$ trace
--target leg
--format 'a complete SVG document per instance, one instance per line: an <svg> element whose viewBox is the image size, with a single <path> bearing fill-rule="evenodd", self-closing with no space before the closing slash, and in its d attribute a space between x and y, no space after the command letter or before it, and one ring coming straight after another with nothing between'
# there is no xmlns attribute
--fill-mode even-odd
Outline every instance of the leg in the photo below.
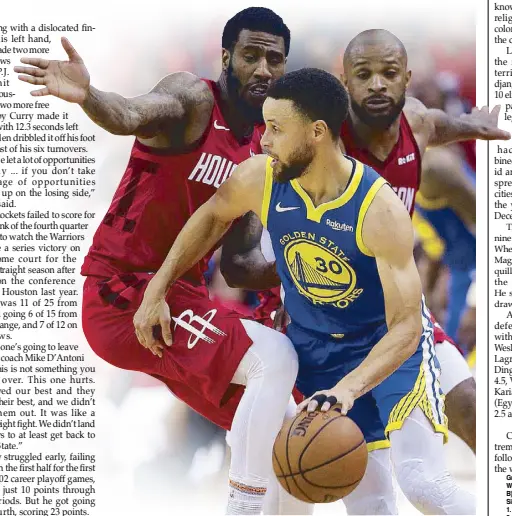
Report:
<svg viewBox="0 0 512 516"><path fill-rule="evenodd" d="M165 349L162 358L158 358L138 343L133 330L133 316L143 294L143 288L136 290L126 287L126 278L113 277L108 283L107 293L117 293L105 300L98 291L98 285L89 283L84 288L83 318L85 335L94 351L106 361L118 367L136 370L155 376L164 382L174 394L192 408L217 424L231 430L232 461L230 475L229 514L260 514L271 468L272 447L281 425L298 370L297 356L289 339L281 334L251 321L240 320L240 315L210 301L205 292L184 282L176 282L166 298L173 310L173 345ZM120 298L132 301L121 309L105 301ZM137 285L149 275L133 275ZM234 384L246 386L242 397L242 388Z"/></svg>
<svg viewBox="0 0 512 516"><path fill-rule="evenodd" d="M264 502L263 515L313 515L314 504L310 504L297 499L288 493L281 485L272 470L272 473L269 479L268 487ZM285 415L285 420L295 417L296 413L296 403L291 396Z"/></svg>
<svg viewBox="0 0 512 516"><path fill-rule="evenodd" d="M436 345L436 352L441 368L440 384L445 396L445 411L448 418L449 429L459 437L476 453L476 383L466 362L457 349L448 340Z"/></svg>
<svg viewBox="0 0 512 516"><path fill-rule="evenodd" d="M283 335L251 321L243 321L244 326L253 343L242 360L233 378L233 383L245 385L246 389L235 414L229 438L232 454L229 476L230 486L227 514L259 514L262 509L264 497L272 470L272 447L281 425L296 377L298 366L296 355L288 338Z"/></svg>
<svg viewBox="0 0 512 516"><path fill-rule="evenodd" d="M397 480L404 493L411 503L423 514L449 515L462 514L476 514L476 503L474 495L459 488L446 468L443 453L443 435L434 431L431 423L420 408L416 407L407 418L399 430L395 430L390 433L391 449L391 456Z"/></svg>
<svg viewBox="0 0 512 516"><path fill-rule="evenodd" d="M390 455L390 448L372 450L368 456L368 463L366 472L361 482L355 490L343 499L348 515L398 515L398 510L396 504L396 495L393 484L393 478Z"/></svg>
<svg viewBox="0 0 512 516"><path fill-rule="evenodd" d="M385 429L380 418L379 411L372 393L368 393L357 400L348 415L359 427L363 433L368 447L368 462L365 474L356 489L343 499L348 515L397 515L396 494L393 484L393 475L390 456L389 442L385 436Z"/></svg>
<svg viewBox="0 0 512 516"><path fill-rule="evenodd" d="M446 395L445 404L445 410L449 423L449 429L464 441L472 450L476 455L476 383L474 378L468 378L456 386Z"/></svg>

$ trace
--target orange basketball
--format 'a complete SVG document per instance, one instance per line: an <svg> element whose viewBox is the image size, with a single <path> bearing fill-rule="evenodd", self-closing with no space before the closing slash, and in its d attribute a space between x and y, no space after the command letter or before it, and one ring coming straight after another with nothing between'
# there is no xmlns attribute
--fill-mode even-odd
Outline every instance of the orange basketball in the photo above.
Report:
<svg viewBox="0 0 512 516"><path fill-rule="evenodd" d="M363 477L365 472L368 458L366 442L360 429L349 417L341 415L339 406L335 406L326 412L302 412L294 418L285 422L276 439L273 450L273 469L283 488L293 496L303 501L313 503L324 503L333 502L347 495L355 489Z"/></svg>

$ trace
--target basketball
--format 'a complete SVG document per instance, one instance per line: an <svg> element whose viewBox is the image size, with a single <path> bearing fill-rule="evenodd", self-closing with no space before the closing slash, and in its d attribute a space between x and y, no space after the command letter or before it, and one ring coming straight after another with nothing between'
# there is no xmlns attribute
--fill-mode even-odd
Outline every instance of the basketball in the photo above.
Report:
<svg viewBox="0 0 512 516"><path fill-rule="evenodd" d="M273 468L280 483L285 490L299 500L311 503L327 503L336 501L352 492L360 482L365 472L368 458L366 442L360 429L349 417L340 414L341 409L335 406L326 412L302 412L293 419L285 422L276 439L273 449Z"/></svg>

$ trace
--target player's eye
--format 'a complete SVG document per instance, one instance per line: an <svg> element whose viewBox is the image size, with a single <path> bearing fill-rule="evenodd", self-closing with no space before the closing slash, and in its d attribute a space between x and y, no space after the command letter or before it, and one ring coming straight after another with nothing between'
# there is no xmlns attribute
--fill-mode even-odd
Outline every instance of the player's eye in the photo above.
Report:
<svg viewBox="0 0 512 516"><path fill-rule="evenodd" d="M283 61L281 57L277 56L275 57L271 57L268 59L268 63L273 66L277 66L281 64L282 64Z"/></svg>
<svg viewBox="0 0 512 516"><path fill-rule="evenodd" d="M254 63L256 60L256 56L253 54L245 54L244 58L246 62L250 63Z"/></svg>
<svg viewBox="0 0 512 516"><path fill-rule="evenodd" d="M389 70L385 72L385 76L388 78L393 78L397 76L397 71L395 70Z"/></svg>
<svg viewBox="0 0 512 516"><path fill-rule="evenodd" d="M362 80L367 80L370 76L369 72L365 71L361 71L356 74L357 78L361 79Z"/></svg>

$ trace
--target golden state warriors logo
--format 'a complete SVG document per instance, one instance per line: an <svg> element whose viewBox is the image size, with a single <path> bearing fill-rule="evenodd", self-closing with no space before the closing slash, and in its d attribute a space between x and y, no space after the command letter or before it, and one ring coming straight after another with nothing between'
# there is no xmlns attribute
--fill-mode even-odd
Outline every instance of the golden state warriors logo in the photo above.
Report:
<svg viewBox="0 0 512 516"><path fill-rule="evenodd" d="M293 238L286 245L284 249L284 257L293 281L299 292L315 304L332 304L340 308L345 308L358 297L364 290L355 288L357 279L354 269L349 265L348 260L333 242L322 236L317 243L314 233L302 234L308 238ZM286 236L282 239L287 240Z"/></svg>

